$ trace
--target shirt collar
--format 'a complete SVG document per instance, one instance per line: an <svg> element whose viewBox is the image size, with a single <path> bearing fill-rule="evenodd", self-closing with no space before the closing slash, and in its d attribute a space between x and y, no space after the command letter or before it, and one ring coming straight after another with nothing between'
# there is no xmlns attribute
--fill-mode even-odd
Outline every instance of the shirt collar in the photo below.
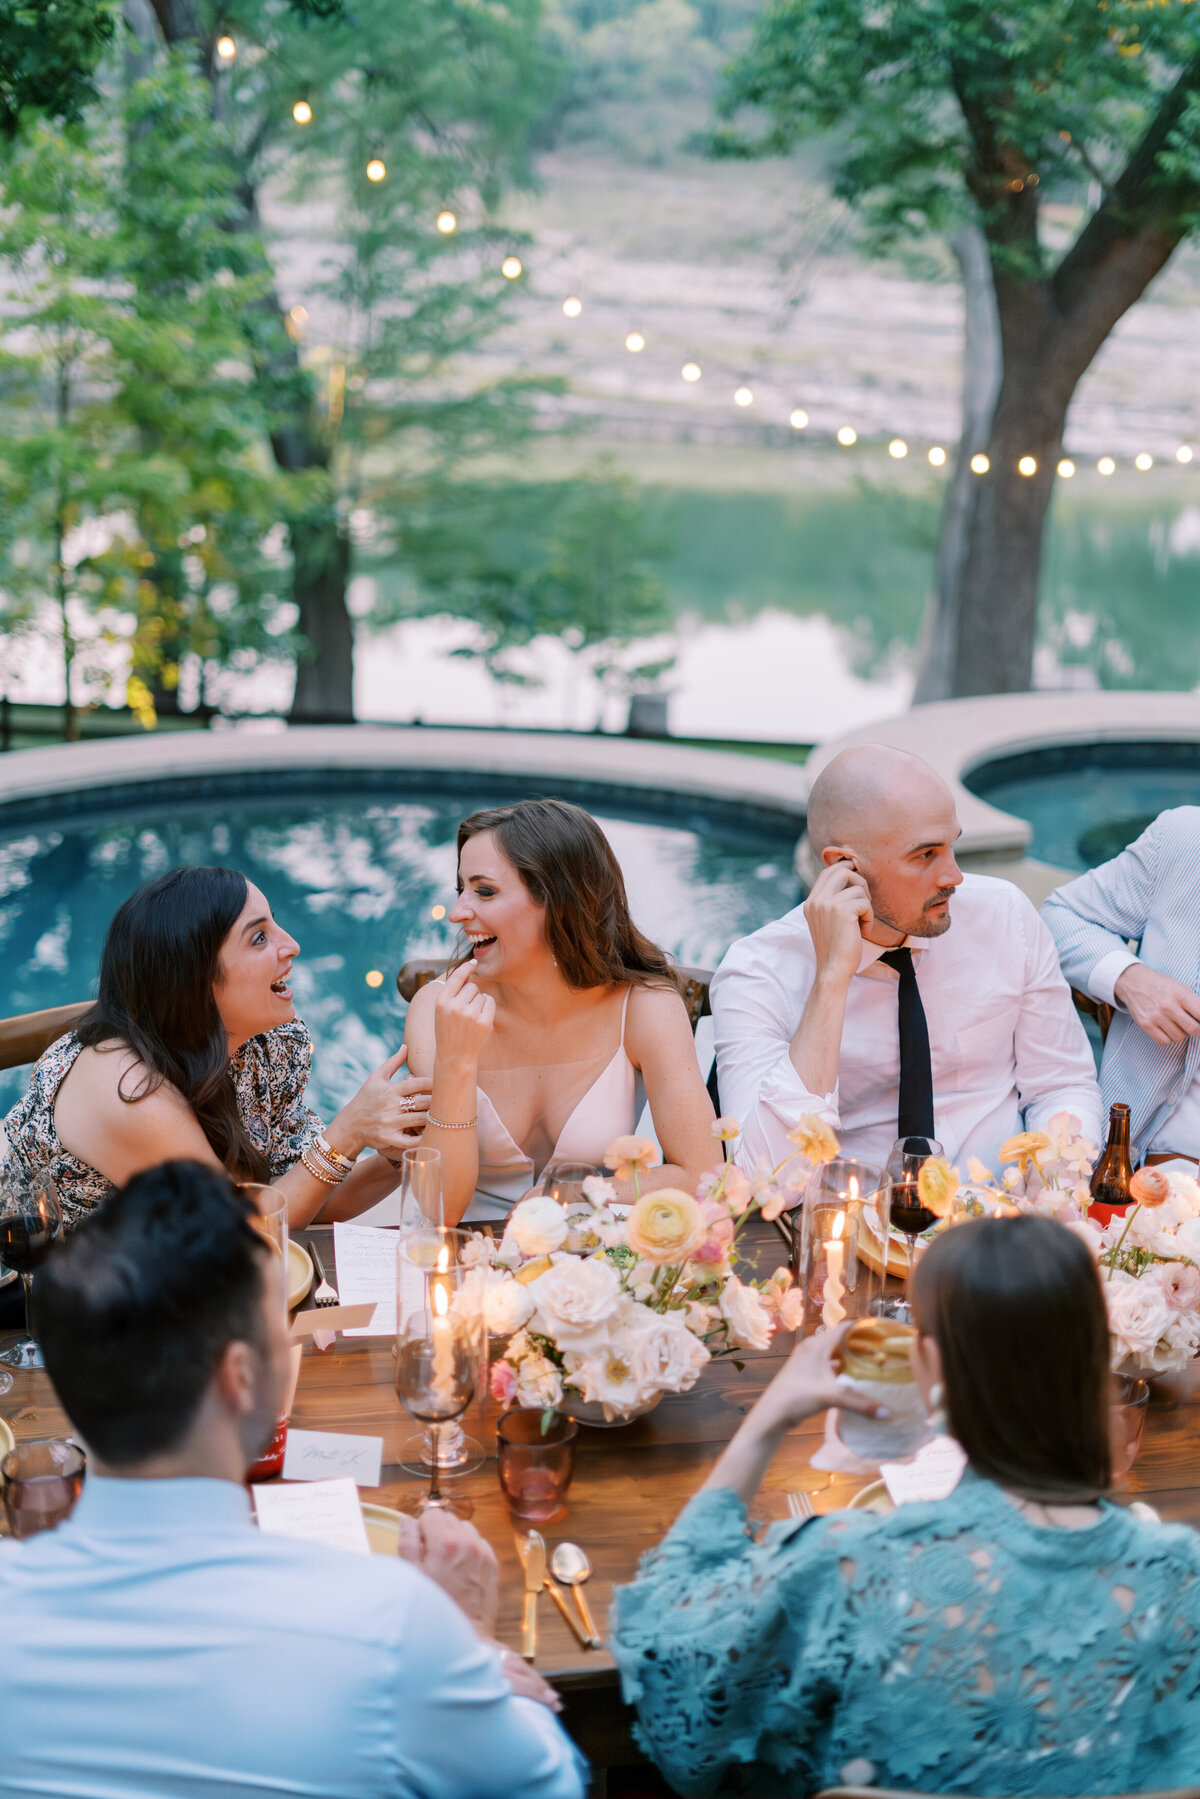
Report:
<svg viewBox="0 0 1200 1799"><path fill-rule="evenodd" d="M89 1474L71 1518L71 1526L110 1536L140 1536L148 1532L206 1529L250 1524L250 1498L244 1487L226 1479L197 1477L153 1479L107 1477Z"/></svg>
<svg viewBox="0 0 1200 1799"><path fill-rule="evenodd" d="M877 945L863 938L857 974L861 974L872 968L889 949L889 946ZM933 940L908 935L902 939L901 943L890 948L907 948L912 952L915 965L918 958L930 947Z"/></svg>

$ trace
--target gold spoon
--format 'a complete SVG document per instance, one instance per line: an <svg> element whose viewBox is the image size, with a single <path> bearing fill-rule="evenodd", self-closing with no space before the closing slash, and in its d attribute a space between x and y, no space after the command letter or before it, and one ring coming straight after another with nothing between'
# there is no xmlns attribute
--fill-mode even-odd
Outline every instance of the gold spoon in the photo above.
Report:
<svg viewBox="0 0 1200 1799"><path fill-rule="evenodd" d="M595 1624L582 1589L582 1585L591 1575L590 1561L582 1548L574 1543L560 1542L555 1548L552 1556L551 1569L555 1579L570 1587L590 1646L597 1648L602 1647L602 1641L596 1631Z"/></svg>

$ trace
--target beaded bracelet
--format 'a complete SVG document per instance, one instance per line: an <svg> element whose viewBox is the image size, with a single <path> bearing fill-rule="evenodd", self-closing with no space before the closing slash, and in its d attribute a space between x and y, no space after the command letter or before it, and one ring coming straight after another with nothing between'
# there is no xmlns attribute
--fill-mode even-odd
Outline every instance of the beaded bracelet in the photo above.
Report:
<svg viewBox="0 0 1200 1799"><path fill-rule="evenodd" d="M467 1121L459 1121L453 1122L440 1120L429 1114L427 1118L427 1124L438 1128L450 1130L462 1130L475 1128L477 1123L477 1117Z"/></svg>
<svg viewBox="0 0 1200 1799"><path fill-rule="evenodd" d="M306 1145L301 1154L301 1162L309 1174L323 1184L334 1186L339 1186L346 1177L341 1173L333 1174L319 1164L315 1158L310 1158L310 1147Z"/></svg>

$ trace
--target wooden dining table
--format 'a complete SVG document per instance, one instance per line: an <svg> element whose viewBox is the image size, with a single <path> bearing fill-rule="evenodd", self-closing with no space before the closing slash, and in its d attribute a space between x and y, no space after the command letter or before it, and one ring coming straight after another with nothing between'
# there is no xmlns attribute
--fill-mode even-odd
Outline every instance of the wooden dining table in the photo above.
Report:
<svg viewBox="0 0 1200 1799"><path fill-rule="evenodd" d="M542 1527L549 1554L562 1539L584 1547L594 1571L585 1591L602 1636L614 1589L631 1579L642 1554L660 1541L791 1348L793 1338L783 1334L768 1351L711 1362L691 1392L665 1396L649 1414L616 1428L580 1426L566 1513ZM325 1352L306 1341L291 1421L297 1427L383 1437L382 1484L362 1491L364 1501L395 1507L418 1496L422 1481L400 1467L401 1448L420 1431L395 1397L392 1345L388 1338L340 1338ZM565 1724L598 1771L621 1768L640 1761L608 1649L584 1650L545 1593L539 1601L536 1667L560 1690ZM1114 1495L1119 1501L1147 1500L1165 1520L1200 1525L1200 1368L1193 1363L1185 1377L1154 1385L1140 1455ZM496 1405L483 1394L473 1402L462 1422L487 1452L481 1466L448 1484L473 1502L473 1521L494 1548L502 1568L499 1637L519 1649L523 1584L513 1525L499 1489L495 1457ZM842 1507L872 1476L834 1474L810 1466L826 1428L823 1414L790 1432L769 1470L751 1515L762 1522ZM63 1434L70 1428L44 1373L19 1373L0 1407L18 1440ZM771 1228L758 1221L744 1233L747 1260L760 1276L786 1259L784 1245ZM328 1272L336 1280L331 1229L310 1232Z"/></svg>

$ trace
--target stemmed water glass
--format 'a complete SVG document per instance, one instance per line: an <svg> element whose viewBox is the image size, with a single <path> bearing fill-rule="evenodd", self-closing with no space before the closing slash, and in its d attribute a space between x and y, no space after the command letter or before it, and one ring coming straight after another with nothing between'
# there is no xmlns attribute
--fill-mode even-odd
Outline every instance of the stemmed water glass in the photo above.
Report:
<svg viewBox="0 0 1200 1799"><path fill-rule="evenodd" d="M554 1161L545 1168L534 1190L554 1199L567 1211L586 1205L583 1182L597 1175L606 1176L609 1171L590 1163Z"/></svg>
<svg viewBox="0 0 1200 1799"><path fill-rule="evenodd" d="M898 1138L890 1152L885 1172L891 1183L891 1222L906 1238L905 1300L897 1304L891 1315L911 1321L911 1308L907 1295L911 1279L916 1238L937 1222L937 1215L926 1207L920 1199L918 1184L921 1168L929 1159L943 1155L942 1145L932 1138L918 1135Z"/></svg>
<svg viewBox="0 0 1200 1799"><path fill-rule="evenodd" d="M448 1510L458 1517L469 1518L474 1508L469 1498L445 1496L440 1487L441 1459L438 1453L438 1437L443 1426L457 1420L471 1403L481 1379L483 1319L468 1317L453 1304L465 1271L460 1258L468 1233L428 1229L403 1236L398 1244L396 1392L408 1414L427 1425L434 1442L429 1464L430 1488L409 1509L418 1514L430 1509Z"/></svg>
<svg viewBox="0 0 1200 1799"><path fill-rule="evenodd" d="M0 1353L0 1363L22 1370L42 1369L46 1366L34 1332L32 1313L32 1276L62 1232L62 1215L57 1191L51 1177L43 1171L8 1171L0 1188L0 1260L22 1276L25 1304L26 1332Z"/></svg>

